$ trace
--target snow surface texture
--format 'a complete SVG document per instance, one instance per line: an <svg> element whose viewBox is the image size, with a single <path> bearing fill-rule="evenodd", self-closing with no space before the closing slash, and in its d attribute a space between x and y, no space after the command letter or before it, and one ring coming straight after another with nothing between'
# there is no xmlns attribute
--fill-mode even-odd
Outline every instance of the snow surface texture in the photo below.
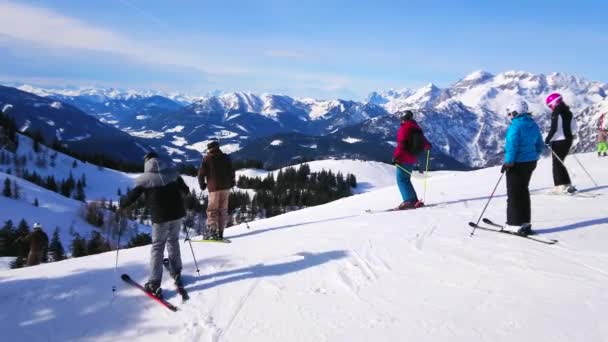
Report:
<svg viewBox="0 0 608 342"><path fill-rule="evenodd" d="M604 323L608 310L608 253L605 247L608 229L604 200L608 196L606 162L593 154L577 155L601 186L594 188L571 156L566 162L579 189L603 194L596 199L537 195L551 186L550 160L542 160L532 179L533 225L541 237L561 240L556 246L546 246L521 238L481 231L470 237L467 222L477 218L500 174L498 167L469 172L438 172L428 179L426 202L438 206L409 211L368 214L363 210L389 208L400 202L396 187L387 187L320 206L250 223L250 231L243 224L225 231L232 244L193 244L202 276L197 277L188 245L182 244L185 282L192 299L181 305L167 275L163 283L168 299L180 307L179 313L170 312L119 280L121 272L142 283L148 274L149 246L120 251L119 270L114 270L115 252L0 273L0 328L6 341L429 341L608 341L608 326ZM501 223L505 216L505 187L502 183L486 214ZM416 179L414 184L422 197L424 181ZM113 297L112 286L118 286Z"/></svg>

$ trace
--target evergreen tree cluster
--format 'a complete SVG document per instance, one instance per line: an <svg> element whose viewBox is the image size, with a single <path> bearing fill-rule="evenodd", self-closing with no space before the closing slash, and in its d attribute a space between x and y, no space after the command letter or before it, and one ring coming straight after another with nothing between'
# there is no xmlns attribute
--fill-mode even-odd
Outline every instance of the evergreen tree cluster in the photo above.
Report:
<svg viewBox="0 0 608 342"><path fill-rule="evenodd" d="M238 187L244 189L255 189L255 195L251 200L247 193L232 192L229 201L229 213L235 213L235 220L238 224L244 220L250 220L256 217L268 217L303 208L327 203L345 197L352 195L352 190L357 184L356 177L351 174L334 173L330 171L312 172L306 163L297 168L290 167L280 170L275 177L270 173L263 179L258 177L252 178L241 176L236 183Z"/></svg>
<svg viewBox="0 0 608 342"><path fill-rule="evenodd" d="M7 115L0 111L0 147L7 147L8 150L15 151L18 145L18 141L17 134L18 131L15 119Z"/></svg>
<svg viewBox="0 0 608 342"><path fill-rule="evenodd" d="M48 190L56 192L66 197L75 199L84 202L86 198L85 192L86 182L86 177L83 173L77 181L76 181L71 172L70 173L67 179L57 181L53 175L45 177L40 176L36 171L30 173L26 168L22 173L22 178L47 189Z"/></svg>
<svg viewBox="0 0 608 342"><path fill-rule="evenodd" d="M11 181L10 178L6 177L4 181L3 186L2 195L9 198L18 199L20 198L20 188L17 182Z"/></svg>

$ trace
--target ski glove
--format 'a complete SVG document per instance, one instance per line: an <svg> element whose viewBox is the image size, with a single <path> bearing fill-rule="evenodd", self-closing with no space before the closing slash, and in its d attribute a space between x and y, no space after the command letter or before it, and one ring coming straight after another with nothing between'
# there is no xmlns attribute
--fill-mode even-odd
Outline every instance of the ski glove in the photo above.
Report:
<svg viewBox="0 0 608 342"><path fill-rule="evenodd" d="M551 140L548 138L550 137L546 137L544 142L546 146L547 145L550 146L551 144Z"/></svg>
<svg viewBox="0 0 608 342"><path fill-rule="evenodd" d="M392 158L392 164L397 164L397 162L396 158Z"/></svg>
<svg viewBox="0 0 608 342"><path fill-rule="evenodd" d="M502 165L500 172L503 173L508 172L514 165L514 163L506 163Z"/></svg>
<svg viewBox="0 0 608 342"><path fill-rule="evenodd" d="M199 182L200 187L203 192L205 190L207 186L207 184L203 182Z"/></svg>

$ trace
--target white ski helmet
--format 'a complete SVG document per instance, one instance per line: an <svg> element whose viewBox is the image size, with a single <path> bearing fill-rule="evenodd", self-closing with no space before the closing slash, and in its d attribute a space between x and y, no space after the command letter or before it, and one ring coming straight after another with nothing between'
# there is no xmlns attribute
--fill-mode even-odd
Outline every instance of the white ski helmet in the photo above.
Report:
<svg viewBox="0 0 608 342"><path fill-rule="evenodd" d="M528 113L529 112L528 105L525 101L521 100L516 100L507 106L507 114L510 115L514 113L515 113L515 115L519 114Z"/></svg>

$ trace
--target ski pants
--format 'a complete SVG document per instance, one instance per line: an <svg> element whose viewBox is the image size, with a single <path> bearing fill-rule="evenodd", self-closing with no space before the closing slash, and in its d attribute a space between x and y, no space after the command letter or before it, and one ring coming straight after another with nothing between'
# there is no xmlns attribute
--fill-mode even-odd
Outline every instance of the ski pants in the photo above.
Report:
<svg viewBox="0 0 608 342"><path fill-rule="evenodd" d="M397 166L396 171L396 178L398 187L403 201L411 201L415 202L418 198L415 190L411 182L411 173L414 167L414 164L403 163L400 166L409 172L406 172Z"/></svg>
<svg viewBox="0 0 608 342"><path fill-rule="evenodd" d="M43 254L41 250L37 250L30 248L30 250L28 254L26 264L27 266L31 266L40 264L42 258L42 254Z"/></svg>
<svg viewBox="0 0 608 342"><path fill-rule="evenodd" d="M537 164L536 160L531 162L515 163L513 167L508 170L506 175L507 189L507 224L510 225L520 226L525 223L530 223L531 219L531 203L529 189L529 185L532 174Z"/></svg>
<svg viewBox="0 0 608 342"><path fill-rule="evenodd" d="M230 191L229 189L225 190L221 190L217 191L209 192L209 198L207 212L207 227L208 231L212 231L216 232L219 236L223 238L223 232L228 222L228 207Z"/></svg>
<svg viewBox="0 0 608 342"><path fill-rule="evenodd" d="M608 143L606 142L599 142L598 145L598 154L606 154L608 151Z"/></svg>
<svg viewBox="0 0 608 342"><path fill-rule="evenodd" d="M561 163L564 162L565 164L565 159L571 147L572 143L572 139L562 140L554 141L550 144L554 154L552 152L552 168L554 184L556 186L560 185L571 184L571 180L566 167ZM562 162L557 159L556 155L560 158Z"/></svg>
<svg viewBox="0 0 608 342"><path fill-rule="evenodd" d="M168 258L172 269L179 274L182 268L182 264L179 241L179 234L182 223L182 218L162 223L154 223L152 226L152 241L150 267L151 267L151 274L149 278L149 282L156 282L158 285L162 279L163 267L163 261L165 245L167 245Z"/></svg>

